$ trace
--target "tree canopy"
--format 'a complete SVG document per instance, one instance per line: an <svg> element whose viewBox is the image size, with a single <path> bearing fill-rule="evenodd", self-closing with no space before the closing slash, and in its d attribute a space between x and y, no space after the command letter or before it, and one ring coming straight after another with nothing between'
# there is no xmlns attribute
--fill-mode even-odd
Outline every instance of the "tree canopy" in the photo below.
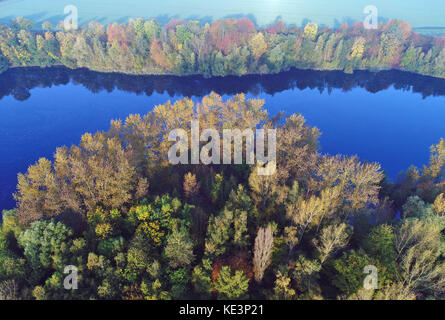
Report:
<svg viewBox="0 0 445 320"><path fill-rule="evenodd" d="M112 121L109 131L83 135L78 145L58 148L53 161L41 159L18 178L16 210L4 212L0 232L0 298L47 299L171 299L209 298L226 299L418 299L443 298L445 291L445 265L443 261L444 200L445 186L444 180L443 141L431 147L431 161L423 169L410 168L394 183L387 182L378 164L362 162L356 157L334 156L319 153L319 130L308 125L298 113L281 120L269 117L261 99L247 99L243 93L227 100L213 93L196 102L188 98L159 105L146 115L132 115L124 120ZM258 175L255 164L224 165L220 164L172 165L167 160L168 151L173 142L166 137L172 129L181 128L190 134L192 120L198 121L201 128L227 129L245 127L254 130L273 128L277 130L276 173L270 176ZM65 266L75 266L78 271L79 289L65 290ZM377 288L364 288L365 270L377 270ZM137 29L142 33L153 28L144 24Z"/></svg>
<svg viewBox="0 0 445 320"><path fill-rule="evenodd" d="M321 28L314 22L309 22L302 28L288 26L281 20L277 20L273 25L259 28L248 18L228 18L204 24L194 20L189 21L174 19L163 25L154 20L132 19L127 23L113 23L105 26L94 20L77 30L65 31L47 22L42 23L43 31L37 30L30 20L20 17L5 25L0 25L0 73L12 66L43 66L63 65L72 68L84 68L104 72L118 72L132 74L166 74L183 75L200 74L207 77L233 75L278 73L292 68L326 70L342 70L350 74L355 70L377 70L398 69L438 77L445 78L445 42L442 37L430 37L413 32L409 24L398 19L379 24L378 29L366 30L361 23L345 25L337 29Z"/></svg>

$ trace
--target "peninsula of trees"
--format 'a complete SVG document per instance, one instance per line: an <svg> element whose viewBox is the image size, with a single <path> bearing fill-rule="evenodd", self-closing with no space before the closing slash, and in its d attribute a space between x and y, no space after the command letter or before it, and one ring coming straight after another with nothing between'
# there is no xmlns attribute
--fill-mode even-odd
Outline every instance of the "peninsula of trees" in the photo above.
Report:
<svg viewBox="0 0 445 320"><path fill-rule="evenodd" d="M375 30L365 30L361 22L350 25L345 24L336 29L320 28L314 23L309 23L303 28L289 26L280 20L267 27L259 28L248 18L218 20L211 23L202 24L197 21L186 21L174 19L162 26L153 20L145 21L141 19L131 20L126 24L111 24L106 27L97 22L92 22L79 30L67 32L56 29L48 22L43 23L42 29L37 30L30 20L18 17L8 25L0 25L0 72L12 67L63 65L72 68L86 68L97 71L136 74L158 74L181 75L200 74L208 77L215 76L277 73L291 68L325 70L341 70L351 74L354 70L379 70L396 69L438 77L445 77L445 38L424 36L413 32L409 24L403 21L393 20L383 23Z"/></svg>
<svg viewBox="0 0 445 320"><path fill-rule="evenodd" d="M0 299L312 299L443 299L445 295L444 231L445 227L445 139L432 147L429 164L420 169L410 167L395 183L387 182L379 164L361 162L355 157L323 155L318 150L319 130L307 125L301 115L295 114L285 119L269 116L263 107L264 101L246 98L242 93L226 101L213 92L197 103L188 98L158 106L145 116L131 115L124 121L112 121L109 131L83 135L79 145L58 148L52 161L43 158L18 177L17 209L3 212L3 221L0 228ZM277 128L277 172L270 176L258 176L255 165L170 165L166 155L172 143L167 138L171 130L181 128L190 133L190 120L197 120L201 128L229 129L242 128ZM63 285L67 264L78 268L78 290L66 290ZM365 268L373 265L378 273L378 289L364 287Z"/></svg>

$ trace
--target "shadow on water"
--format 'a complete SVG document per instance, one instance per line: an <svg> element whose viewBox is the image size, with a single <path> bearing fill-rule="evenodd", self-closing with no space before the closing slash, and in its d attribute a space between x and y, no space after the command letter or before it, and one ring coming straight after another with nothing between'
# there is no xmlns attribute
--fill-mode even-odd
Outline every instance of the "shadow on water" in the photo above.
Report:
<svg viewBox="0 0 445 320"><path fill-rule="evenodd" d="M231 95L242 92L257 95L261 93L271 94L294 89L318 89L321 93L327 90L329 94L334 88L349 91L357 87L362 88L369 92L374 93L385 90L392 86L397 90L410 91L421 94L423 98L434 96L445 96L445 79L433 78L395 70L377 72L359 71L352 74L346 74L340 71L331 71L293 70L273 75L254 75L205 78L201 76L140 76L110 73L102 73L81 69L72 70L64 67L55 67L43 69L37 68L22 68L10 69L0 76L0 99L10 95L20 101L26 101L31 95L31 90L36 87L45 88L72 83L81 85L93 93L104 91L110 92L118 90L151 96L154 92L162 94L166 93L172 97L176 95L203 97L213 91L222 95Z"/></svg>

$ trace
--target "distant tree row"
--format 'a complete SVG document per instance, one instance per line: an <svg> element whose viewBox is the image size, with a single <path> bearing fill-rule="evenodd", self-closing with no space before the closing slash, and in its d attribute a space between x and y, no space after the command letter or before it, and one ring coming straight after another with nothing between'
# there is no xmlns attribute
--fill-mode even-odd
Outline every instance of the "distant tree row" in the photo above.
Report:
<svg viewBox="0 0 445 320"><path fill-rule="evenodd" d="M443 299L445 295L444 231L445 227L445 139L431 147L430 162L421 169L411 168L394 183L387 182L378 164L361 162L355 157L324 155L318 152L319 131L307 125L301 115L295 114L286 119L269 118L261 100L247 100L243 93L225 102L219 95L213 93L196 103L188 98L158 106L145 116L131 115L124 121L112 121L110 131L83 135L79 145L58 148L52 161L43 158L18 177L17 209L4 213L0 231L0 299L248 299ZM270 176L258 176L255 165L169 165L167 152L172 144L166 137L173 128L182 128L189 133L191 119L198 120L201 128L277 128L277 172ZM64 267L74 265L79 271L78 290L64 289ZM368 265L376 268L378 288L363 286Z"/></svg>
<svg viewBox="0 0 445 320"><path fill-rule="evenodd" d="M106 28L98 22L92 22L77 31L58 31L48 21L42 25L43 31L35 31L32 22L24 18L17 18L8 26L0 24L0 72L12 66L39 66L64 65L72 68L85 67L96 71L138 74L171 74L178 75L201 74L207 77L214 76L278 73L292 68L326 70L342 70L350 74L355 70L378 70L394 68L439 77L445 77L445 38L423 36L413 32L409 24L398 20L392 20L379 26L378 30L366 30L360 22L349 26L345 23L338 29L325 28L321 29L314 23L309 23L303 28L289 27L281 19L269 27L258 28L247 18L219 20L203 25L199 22L174 19L162 26L153 20L145 21L141 19L131 20L126 24L109 24Z"/></svg>

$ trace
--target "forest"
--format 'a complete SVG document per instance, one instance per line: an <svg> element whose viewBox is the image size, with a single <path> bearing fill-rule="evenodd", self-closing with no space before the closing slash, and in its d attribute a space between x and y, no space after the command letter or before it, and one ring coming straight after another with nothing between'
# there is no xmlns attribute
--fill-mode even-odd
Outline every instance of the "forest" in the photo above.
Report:
<svg viewBox="0 0 445 320"><path fill-rule="evenodd" d="M92 22L76 31L63 31L62 25L54 26L49 22L45 22L38 28L25 18L16 18L8 25L0 25L0 73L12 67L35 66L45 67L62 65L71 68L87 68L95 71L158 75L190 75L199 74L205 77L254 74L273 74L291 69L336 70L352 73L356 70L376 71L394 69L445 78L445 38L426 36L413 32L409 24L398 20L392 20L380 24L378 29L366 30L362 23L344 24L336 29L320 27L313 21L301 28L286 25L281 19L269 26L259 28L248 18L229 18L203 24L198 21L187 21L174 19L163 25L154 20L132 19L127 23L115 23L105 26L98 22Z"/></svg>
<svg viewBox="0 0 445 320"><path fill-rule="evenodd" d="M320 130L308 125L300 114L270 117L264 107L265 101L239 94L226 100L216 93L210 93L197 103L188 98L159 105L145 115L130 115L127 119L112 121L108 131L84 134L78 145L57 148L53 161L43 158L17 177L16 210L4 211L0 232L0 299L123 299L134 300L175 299L261 299L302 300L308 299L389 300L442 299L445 293L444 231L445 227L445 139L430 147L430 162L422 168L410 167L393 182L388 180L379 164L363 162L356 157L322 154L319 145ZM275 128L277 132L277 171L273 176L257 175L256 165L170 165L167 159L168 150L173 143L167 139L171 130L181 128L190 133L190 120L197 120L201 128L214 128L219 131L230 128ZM68 264L78 268L78 289L66 290L64 286L65 268ZM377 288L364 287L365 269L372 265L378 272ZM281 37L279 33L270 33L271 37Z"/></svg>

